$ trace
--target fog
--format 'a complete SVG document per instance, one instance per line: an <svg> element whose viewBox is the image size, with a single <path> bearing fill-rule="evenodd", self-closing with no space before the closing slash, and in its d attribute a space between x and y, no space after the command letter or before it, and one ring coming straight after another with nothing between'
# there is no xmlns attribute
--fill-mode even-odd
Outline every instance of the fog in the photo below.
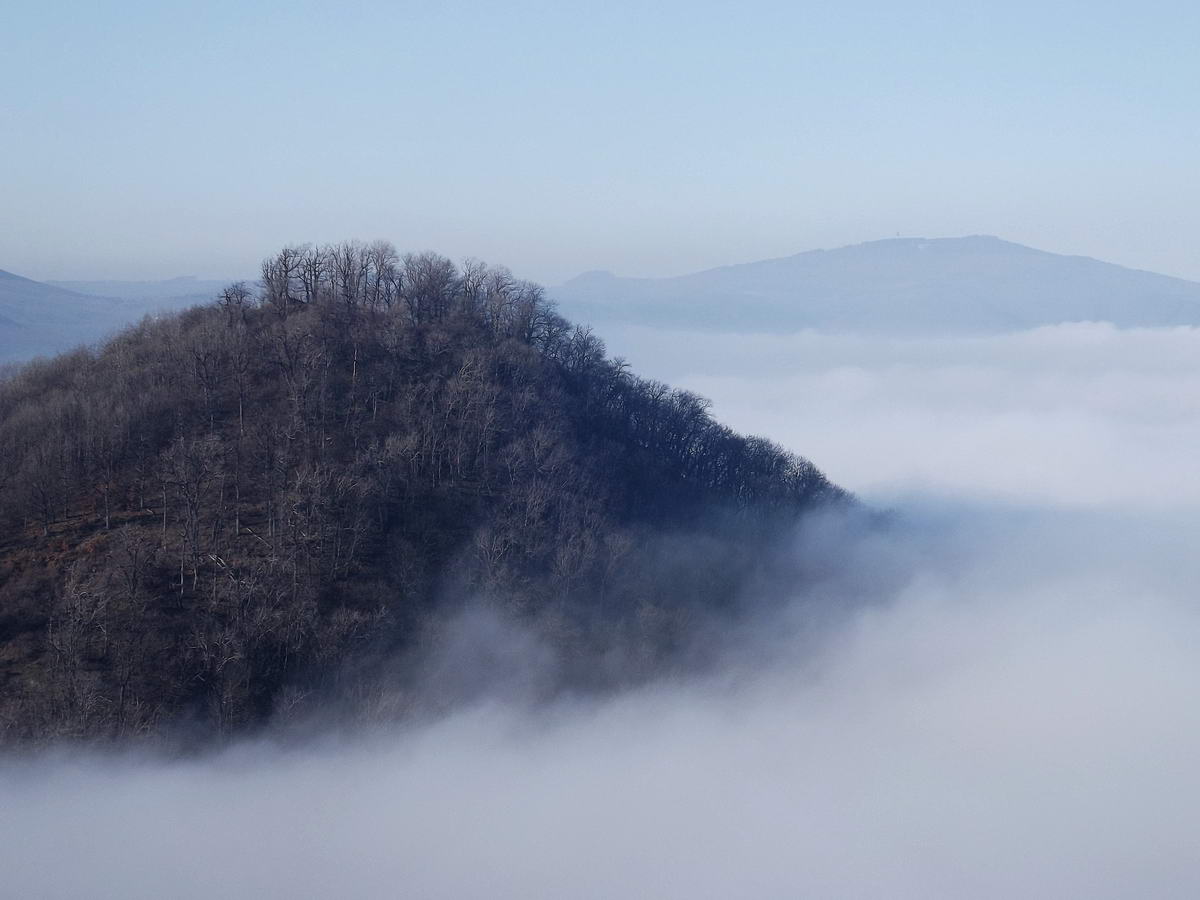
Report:
<svg viewBox="0 0 1200 900"><path fill-rule="evenodd" d="M628 329L609 335L613 350L628 357L635 368L712 398L716 415L736 429L762 433L816 460L835 481L876 498L912 494L1079 506L1192 507L1200 503L1200 480L1191 476L1195 446L1200 446L1200 328L1119 330L1105 323L1075 323L998 336L955 339L896 339L802 333L791 336L727 336Z"/></svg>
<svg viewBox="0 0 1200 900"><path fill-rule="evenodd" d="M1200 617L1194 448L1200 445L1200 331L1122 331L1090 323L991 338L893 341L803 334L785 338L625 332L610 342L636 366L714 397L716 414L736 428L767 434L810 456L844 486L894 512L887 532L861 530L853 517L814 518L797 533L794 547L824 576L807 585L780 585L780 602L726 635L719 663L700 675L665 679L618 696L529 703L521 690L547 658L532 634L484 609L465 614L424 674L430 685L496 670L496 689L434 721L305 739L261 738L212 755L177 761L80 752L9 759L0 766L0 858L6 895L25 897L820 897L824 898L1193 897L1200 888L1200 774Z"/></svg>

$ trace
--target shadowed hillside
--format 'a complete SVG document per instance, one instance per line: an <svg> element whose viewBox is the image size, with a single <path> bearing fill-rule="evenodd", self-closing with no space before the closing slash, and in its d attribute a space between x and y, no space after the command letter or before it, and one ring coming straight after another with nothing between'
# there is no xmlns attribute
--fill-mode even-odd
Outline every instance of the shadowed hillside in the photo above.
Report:
<svg viewBox="0 0 1200 900"><path fill-rule="evenodd" d="M407 701L393 662L469 597L529 622L557 649L563 683L585 687L639 680L669 658L695 616L733 611L748 585L774 564L771 551L801 513L819 503L845 499L810 463L760 439L740 437L712 420L702 398L636 377L591 334L557 316L536 287L497 269L425 255L400 258L388 245L286 249L263 265L261 292L233 284L216 303L131 328L96 352L84 350L28 366L0 385L0 724L9 739L152 733L184 720L215 736L330 702L362 710L404 707Z"/></svg>

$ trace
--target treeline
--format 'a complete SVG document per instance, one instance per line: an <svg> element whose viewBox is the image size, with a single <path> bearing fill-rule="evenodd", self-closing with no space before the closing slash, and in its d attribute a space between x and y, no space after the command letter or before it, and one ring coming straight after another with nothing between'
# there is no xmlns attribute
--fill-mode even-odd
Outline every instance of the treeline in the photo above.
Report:
<svg viewBox="0 0 1200 900"><path fill-rule="evenodd" d="M399 256L389 244L287 248L264 263L259 285L232 284L213 305L137 325L101 347L30 364L0 384L0 733L11 739L143 734L186 720L221 735L334 695L372 702L371 660L393 657L458 597L479 597L534 621L581 674L614 640L624 643L629 678L664 654L695 610L727 607L763 560L764 547L812 503L843 498L809 462L760 439L740 437L714 421L700 397L634 376L594 335L556 315L538 287L476 262L458 267L434 254Z"/></svg>

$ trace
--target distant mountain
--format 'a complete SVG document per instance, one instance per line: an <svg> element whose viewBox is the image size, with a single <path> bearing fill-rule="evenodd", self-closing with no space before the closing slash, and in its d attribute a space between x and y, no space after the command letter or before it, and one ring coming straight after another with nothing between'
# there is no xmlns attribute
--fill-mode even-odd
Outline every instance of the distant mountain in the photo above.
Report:
<svg viewBox="0 0 1200 900"><path fill-rule="evenodd" d="M94 343L150 313L180 309L211 300L224 283L185 278L162 282L76 282L42 283L0 269L0 363L23 361L41 355L51 355L85 343Z"/></svg>
<svg viewBox="0 0 1200 900"><path fill-rule="evenodd" d="M106 329L106 323L112 321L113 307L121 302L110 298L91 297L68 290L34 281L0 270L0 362L10 362L56 352L100 337Z"/></svg>
<svg viewBox="0 0 1200 900"><path fill-rule="evenodd" d="M30 325L39 319L56 322L67 322L81 314L89 315L97 299L76 292L35 281L4 271L0 269L0 315L17 325Z"/></svg>
<svg viewBox="0 0 1200 900"><path fill-rule="evenodd" d="M901 333L982 333L1017 330L1067 321L1102 320L1122 327L1200 325L1200 283L1127 268L1084 257L1056 255L985 235L960 238L882 240L828 251L817 250L766 261L722 267L679 277L651 279L622 278L603 272L585 273L550 292L568 316L602 325L620 323L738 331L780 332L807 329Z"/></svg>
<svg viewBox="0 0 1200 900"><path fill-rule="evenodd" d="M47 284L83 294L155 301L160 300L195 299L197 303L209 301L229 284L231 280L202 280L192 276L183 276L165 280L145 281L98 280L94 281L48 281Z"/></svg>

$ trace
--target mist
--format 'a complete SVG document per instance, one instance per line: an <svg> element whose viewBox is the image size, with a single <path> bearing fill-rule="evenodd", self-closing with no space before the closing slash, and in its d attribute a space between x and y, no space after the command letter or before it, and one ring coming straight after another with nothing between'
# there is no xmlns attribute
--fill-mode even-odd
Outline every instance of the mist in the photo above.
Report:
<svg viewBox="0 0 1200 900"><path fill-rule="evenodd" d="M795 535L794 550L820 578L777 586L778 599L723 635L711 666L611 696L531 700L548 655L535 634L484 606L469 607L422 668L424 688L437 692L450 680L489 685L444 716L298 740L277 733L184 761L81 751L8 758L0 766L0 857L7 892L21 897L731 897L1193 897L1200 886L1194 836L1200 828L1200 618L1194 454L1200 427L1200 330L1121 330L1085 323L992 338L900 341L832 336L740 337L629 331L610 341L640 369L712 396L718 416L735 428L763 433L809 456L868 504L891 510L887 529L866 528L854 514L813 517Z"/></svg>
<svg viewBox="0 0 1200 900"><path fill-rule="evenodd" d="M1086 507L1195 507L1200 501L1200 481L1191 476L1193 449L1200 441L1200 328L1118 329L1106 323L1084 321L995 336L967 338L894 338L818 334L730 336L630 328L608 334L613 351L627 356L636 369L712 398L716 415L736 429L764 434L815 459L835 481L876 500L912 494Z"/></svg>

